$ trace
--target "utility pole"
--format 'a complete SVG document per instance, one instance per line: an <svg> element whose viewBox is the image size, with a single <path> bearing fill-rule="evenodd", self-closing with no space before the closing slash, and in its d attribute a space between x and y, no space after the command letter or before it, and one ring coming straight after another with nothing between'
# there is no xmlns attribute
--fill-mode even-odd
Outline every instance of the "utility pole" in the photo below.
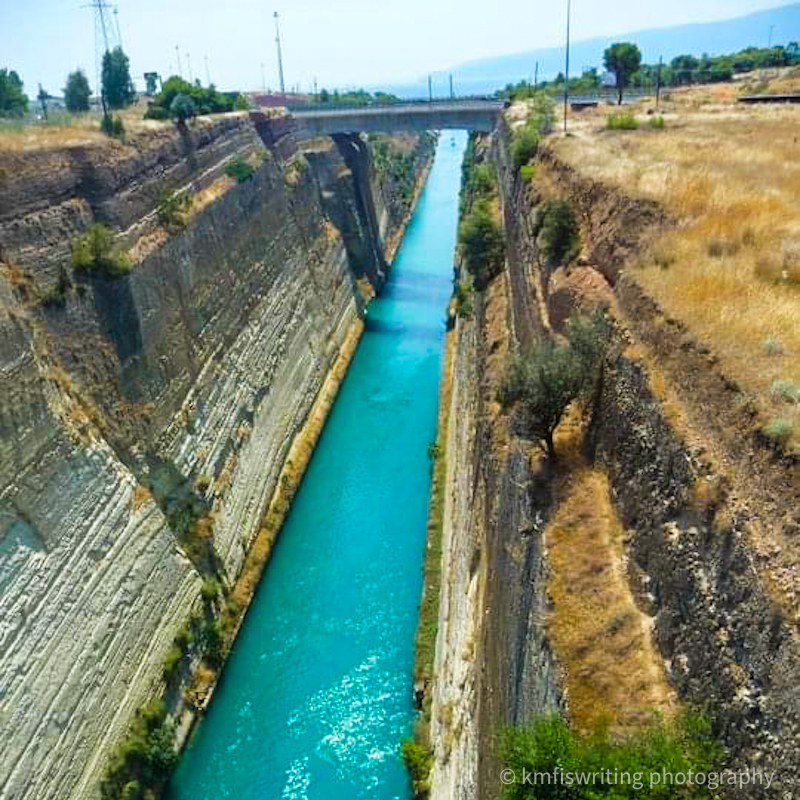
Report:
<svg viewBox="0 0 800 800"><path fill-rule="evenodd" d="M265 71L265 67L263 61L260 66L261 67L262 89L262 93L266 93Z"/></svg>
<svg viewBox="0 0 800 800"><path fill-rule="evenodd" d="M176 44L175 46L177 61L177 65L178 73L179 77L183 78L182 70L182 66L180 54L179 45Z"/></svg>
<svg viewBox="0 0 800 800"><path fill-rule="evenodd" d="M120 31L118 15L118 9L119 8L115 7L113 12L115 20L115 24L117 39L120 48L122 48L121 32Z"/></svg>
<svg viewBox="0 0 800 800"><path fill-rule="evenodd" d="M433 98L432 91L432 77L430 74L428 77L429 98L429 102L432 102Z"/></svg>
<svg viewBox="0 0 800 800"><path fill-rule="evenodd" d="M570 26L571 4L571 0L567 0L567 24L566 47L565 83L564 92L564 133L567 134L567 116L569 96L569 67L570 45Z"/></svg>
<svg viewBox="0 0 800 800"><path fill-rule="evenodd" d="M538 86L538 79L539 63L537 60L535 64L534 83L534 88L535 90Z"/></svg>
<svg viewBox="0 0 800 800"><path fill-rule="evenodd" d="M95 64L96 92L102 97L102 63L105 53L109 52L116 45L122 46L118 35L118 25L115 33L109 14L112 8L106 0L92 0L83 8L92 8L94 12Z"/></svg>
<svg viewBox="0 0 800 800"><path fill-rule="evenodd" d="M659 104L660 98L661 82L661 78L663 63L663 55L659 60L657 71L656 86L656 106L660 105Z"/></svg>
<svg viewBox="0 0 800 800"><path fill-rule="evenodd" d="M284 74L283 70L281 46L279 26L279 15L277 11L274 14L276 34L276 43L279 73L279 77L281 93L284 98L286 93L285 91Z"/></svg>
<svg viewBox="0 0 800 800"><path fill-rule="evenodd" d="M450 92L450 96L451 100L454 99L453 77L451 73L449 77Z"/></svg>
<svg viewBox="0 0 800 800"><path fill-rule="evenodd" d="M773 32L775 27L774 23L773 25L770 25L769 32L768 43L768 47L770 50L772 46L772 42Z"/></svg>
<svg viewBox="0 0 800 800"><path fill-rule="evenodd" d="M205 71L207 80L207 83L210 87L211 83L211 80L209 68L209 60L207 55L204 56Z"/></svg>
<svg viewBox="0 0 800 800"><path fill-rule="evenodd" d="M187 67L189 78L190 84L194 84L194 79L191 64L191 57L189 52L186 56L187 60Z"/></svg>

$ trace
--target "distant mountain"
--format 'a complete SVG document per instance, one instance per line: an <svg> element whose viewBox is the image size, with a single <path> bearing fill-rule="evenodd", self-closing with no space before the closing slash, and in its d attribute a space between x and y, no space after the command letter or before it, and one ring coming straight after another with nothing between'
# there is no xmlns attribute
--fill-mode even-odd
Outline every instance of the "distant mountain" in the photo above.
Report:
<svg viewBox="0 0 800 800"><path fill-rule="evenodd" d="M654 63L662 56L666 62L681 54L701 55L705 53L716 55L732 52L750 46L766 47L770 26L775 26L773 44L785 44L800 40L800 2L732 19L709 23L692 24L645 30L606 37L573 42L571 46L571 72L578 75L584 67L595 66L602 69L603 52L611 44L618 41L633 41L641 48L645 62ZM434 94L447 95L450 72L454 75L455 89L458 94L488 93L509 83L532 77L538 60L540 80L551 78L564 69L564 47L560 46L477 60L456 66L450 71L434 74ZM383 88L402 96L427 96L428 88L426 78L411 84Z"/></svg>

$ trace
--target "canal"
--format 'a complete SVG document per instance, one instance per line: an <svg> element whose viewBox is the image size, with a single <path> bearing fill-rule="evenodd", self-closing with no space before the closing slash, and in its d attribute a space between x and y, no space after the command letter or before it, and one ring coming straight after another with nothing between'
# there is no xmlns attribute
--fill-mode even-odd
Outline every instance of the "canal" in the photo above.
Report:
<svg viewBox="0 0 800 800"><path fill-rule="evenodd" d="M208 713L183 756L169 791L170 800L390 800L410 797L409 782L399 755L400 742L410 731L412 719L412 658L423 562L430 469L427 448L434 439L447 299L451 293L461 165L467 134L446 132L439 139L435 162L383 293L369 308L367 326L251 606Z"/></svg>

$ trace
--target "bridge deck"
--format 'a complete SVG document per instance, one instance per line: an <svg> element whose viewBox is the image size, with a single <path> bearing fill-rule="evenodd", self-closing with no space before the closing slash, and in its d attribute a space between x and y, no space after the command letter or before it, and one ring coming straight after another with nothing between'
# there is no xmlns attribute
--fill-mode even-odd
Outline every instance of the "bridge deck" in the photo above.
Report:
<svg viewBox="0 0 800 800"><path fill-rule="evenodd" d="M483 100L457 101L414 102L344 108L322 108L318 106L305 109L295 108L291 112L300 129L311 135L329 135L338 133L415 131L449 129L464 129L482 131L492 131L504 106L503 101Z"/></svg>

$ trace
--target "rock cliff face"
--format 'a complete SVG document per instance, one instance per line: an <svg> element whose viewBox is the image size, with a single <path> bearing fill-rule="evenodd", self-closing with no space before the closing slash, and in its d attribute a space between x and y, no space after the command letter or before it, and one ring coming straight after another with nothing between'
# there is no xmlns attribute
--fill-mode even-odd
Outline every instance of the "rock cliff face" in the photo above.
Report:
<svg viewBox="0 0 800 800"><path fill-rule="evenodd" d="M517 437L495 403L500 376L510 349L527 340L541 323L528 278L528 264L519 255L519 242L510 209L506 215L507 261L505 270L476 296L474 319L457 319L451 372L452 388L447 445L447 482L443 540L442 581L430 738L434 745L434 764L431 781L433 798L491 798L499 795L500 783L496 735L501 726L527 720L533 715L560 707L561 699L558 675L545 630L546 593L543 533L549 499L546 478L535 471L529 456L530 446ZM489 161L498 168L501 209L513 199L503 139L480 140L476 148L476 162Z"/></svg>
<svg viewBox="0 0 800 800"><path fill-rule="evenodd" d="M388 215L382 195L374 196L368 150L359 144L350 162L330 140L297 143L286 119L232 116L197 122L183 133L166 126L123 143L0 155L0 561L0 799L94 798L109 752L127 728L134 710L161 688L163 656L198 601L205 558L225 583L234 581L255 536L288 451L363 304L356 280L364 275L376 285L385 266L384 237L394 235L403 221ZM69 242L96 220L110 227L131 255L132 271L120 279L72 271ZM195 199L185 228L167 234L155 210L161 188L186 188ZM206 519L210 537L200 552L181 536L186 515ZM224 172L233 159L250 163L253 175L239 183ZM419 170L432 153L429 146L420 150Z"/></svg>
<svg viewBox="0 0 800 800"><path fill-rule="evenodd" d="M546 636L548 562L542 533L551 505L548 472L532 464L530 444L516 438L510 420L503 422L494 404L499 365L512 347L523 347L560 327L572 310L607 303L619 326L621 343L605 372L589 426L588 457L607 475L614 507L626 530L626 562L630 587L642 611L653 619L653 635L671 686L683 702L704 707L729 754L728 766L734 770L756 769L774 773L773 783L726 789L726 797L789 800L797 795L800 733L800 654L794 572L774 567L781 548L769 548L760 532L772 529L793 537L797 529L796 464L741 434L731 419L742 412L738 389L715 369L716 361L647 298L625 266L650 226L663 223L666 215L656 204L635 200L583 178L546 147L539 152L535 182L523 181L509 166L510 132L503 120L488 147L499 178L499 199L506 232L506 267L476 299L474 320L457 320L448 450L448 496L431 736L435 752L432 797L493 798L501 795L494 735L502 724L523 722L539 712L559 706L559 676ZM583 255L577 264L550 277L540 268L533 226L539 203L550 195L566 198L580 219ZM460 662L466 644L476 642L475 657Z"/></svg>

